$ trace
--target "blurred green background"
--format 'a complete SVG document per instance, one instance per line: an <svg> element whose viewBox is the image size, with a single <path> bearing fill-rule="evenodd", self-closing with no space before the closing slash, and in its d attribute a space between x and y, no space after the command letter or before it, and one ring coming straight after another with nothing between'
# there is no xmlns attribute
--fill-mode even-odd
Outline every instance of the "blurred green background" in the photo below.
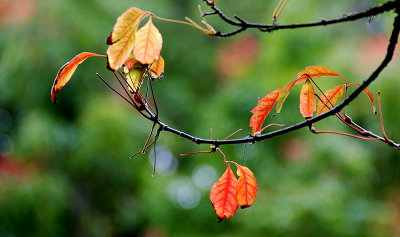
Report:
<svg viewBox="0 0 400 237"><path fill-rule="evenodd" d="M209 189L226 168L218 154L202 154L180 157L182 153L210 149L205 145L200 146L170 134L162 133L157 145L157 173L152 177L152 151L129 160L130 155L141 149L152 125L95 77L96 71L111 82L113 78L102 58L90 58L79 67L70 84L60 93L58 106L51 103L49 96L53 80L60 67L78 53L88 51L104 54L107 48L105 40L119 15L130 7L135 6L166 18L183 19L186 15L199 22L198 3L207 11L202 1L168 0L129 1L91 0L1 0L0 7L0 237L30 236L295 236L400 236L400 152L381 142L371 142L335 135L313 135L304 129L255 144L222 146L228 158L253 169L259 184L259 193L253 207L237 212L233 218L218 224L208 197ZM162 120L174 127L202 138L208 138L212 127L214 138L223 138L239 128L245 129L235 137L243 137L250 133L248 121L259 98L292 79L307 66L320 64L338 72L352 82L362 82L376 67L384 55L388 36L391 30L394 12L368 19L326 27L282 31L266 34L252 30L228 39L208 37L185 25L155 21L164 39L162 54L166 61L165 79L156 81L154 88ZM362 0L354 1L302 0L290 2L278 22L283 24L333 18L352 11L363 9L383 1ZM398 89L400 85L399 52L395 59L370 88L373 92L382 91L383 108L388 136L400 141ZM270 22L273 10L278 1L264 1L216 0L217 4L230 16L236 14L252 22ZM372 115L367 96L361 95L347 110L356 122L379 134L379 116ZM268 118L267 122L291 124L303 121L298 109L298 86L289 96L280 115ZM318 129L351 132L333 117L317 124ZM207 20L217 29L226 32L233 29L213 16ZM316 79L324 90L343 82L339 79Z"/></svg>

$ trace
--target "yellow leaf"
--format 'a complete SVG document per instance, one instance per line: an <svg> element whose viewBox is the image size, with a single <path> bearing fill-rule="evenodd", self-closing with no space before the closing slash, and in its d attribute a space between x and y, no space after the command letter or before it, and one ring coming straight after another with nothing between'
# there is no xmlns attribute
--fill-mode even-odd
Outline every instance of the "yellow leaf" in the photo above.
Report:
<svg viewBox="0 0 400 237"><path fill-rule="evenodd" d="M118 17L117 21L113 28L112 32L108 38L107 37L107 42L108 44L112 44L123 38L126 34L130 33L135 27L136 26L137 28L138 23L145 12L137 8L133 7L124 12L120 17Z"/></svg>
<svg viewBox="0 0 400 237"><path fill-rule="evenodd" d="M150 64L159 58L162 47L162 37L160 33L153 23L152 21L152 17L150 17L147 23L136 32L136 41L134 44L134 48L133 50L135 58L142 64Z"/></svg>

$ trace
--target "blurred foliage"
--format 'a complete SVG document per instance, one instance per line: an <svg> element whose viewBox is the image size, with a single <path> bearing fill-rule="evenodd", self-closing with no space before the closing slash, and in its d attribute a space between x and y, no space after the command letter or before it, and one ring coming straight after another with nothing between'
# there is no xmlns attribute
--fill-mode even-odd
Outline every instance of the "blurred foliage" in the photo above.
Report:
<svg viewBox="0 0 400 237"><path fill-rule="evenodd" d="M334 135L312 135L305 129L255 144L224 146L223 150L230 160L234 160L251 168L259 181L260 192L253 207L237 213L232 219L218 224L207 196L210 186L225 169L221 158L215 154L200 154L180 158L178 154L207 149L173 135L162 133L157 145L157 173L152 178L153 150L132 159L128 157L142 147L151 127L150 123L139 116L132 108L96 78L96 71L111 81L113 76L106 70L102 59L90 59L79 67L71 82L59 96L60 106L51 105L49 94L52 81L61 66L81 51L106 52L105 39L119 15L132 5L165 17L182 20L186 15L199 21L197 3L207 10L202 1L169 0L130 1L78 0L6 0L0 2L0 139L0 237L27 236L273 236L400 236L400 163L398 151L383 143L362 141ZM162 55L166 61L165 79L154 83L161 118L168 124L199 137L208 138L212 127L214 138L223 138L240 127L244 129L239 136L249 133L248 118L259 97L285 84L307 66L320 64L339 72L352 82L362 82L375 68L384 53L394 14L388 13L375 18L326 27L281 31L268 34L252 31L227 39L210 38L187 26L156 21L164 40ZM305 22L340 16L353 10L363 9L381 1L374 0L338 1L320 0L290 1L278 23ZM398 141L400 137L398 89L400 85L399 53L396 58L370 89L375 92L382 91L383 109L388 135ZM236 14L253 22L269 22L276 3L261 1L217 1L217 5L229 15ZM378 117L373 115L367 98L363 94L347 109L354 120L379 133ZM276 123L292 124L302 120L298 107L297 87L290 95L280 115L267 120ZM332 117L317 124L320 129L349 131ZM232 28L212 16L207 19L217 29L228 31ZM339 79L318 80L325 89L334 84L341 83Z"/></svg>

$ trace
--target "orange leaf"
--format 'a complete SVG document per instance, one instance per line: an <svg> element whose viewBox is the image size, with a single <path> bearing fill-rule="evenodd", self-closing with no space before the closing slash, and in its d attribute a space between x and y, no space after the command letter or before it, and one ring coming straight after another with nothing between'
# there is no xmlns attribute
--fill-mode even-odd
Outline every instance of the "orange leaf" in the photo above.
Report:
<svg viewBox="0 0 400 237"><path fill-rule="evenodd" d="M367 96L368 96L373 108L373 112L375 115L376 111L375 100L373 95L371 91L367 88L366 87L363 91L365 92ZM353 85L357 85L358 87L362 86L358 83L352 83L350 84L349 85L349 86L355 84Z"/></svg>
<svg viewBox="0 0 400 237"><path fill-rule="evenodd" d="M133 51L136 59L143 64L150 64L159 58L162 47L162 37L160 33L153 23L152 21L152 17L150 17L147 23L141 28L136 32L136 40Z"/></svg>
<svg viewBox="0 0 400 237"><path fill-rule="evenodd" d="M138 26L136 25L132 30L125 35L125 36L115 43L109 46L107 50L108 62L109 68L113 70L117 70L126 62L130 55L133 49L135 41L135 32Z"/></svg>
<svg viewBox="0 0 400 237"><path fill-rule="evenodd" d="M158 59L153 62L150 67L151 73L153 78L158 78L164 73L164 69L165 63L163 57L160 55Z"/></svg>
<svg viewBox="0 0 400 237"><path fill-rule="evenodd" d="M345 80L346 81L341 75L325 67L320 65L315 65L317 66L307 66L305 70L300 72L297 74L298 76L296 79L296 84L300 83L305 80L308 79L310 78L308 77L314 78L328 76L338 76Z"/></svg>
<svg viewBox="0 0 400 237"><path fill-rule="evenodd" d="M56 97L59 92L68 82L74 73L78 65L88 58L93 56L97 56L107 58L105 57L107 56L88 52L82 52L74 57L74 58L61 67L61 68L57 74L52 87L51 90L51 99L53 103L57 104Z"/></svg>
<svg viewBox="0 0 400 237"><path fill-rule="evenodd" d="M332 88L324 92L324 94L319 98L323 101L319 101L317 107L317 115L324 113L333 108L338 99L340 99L343 95L344 91L344 87L345 85L344 84Z"/></svg>
<svg viewBox="0 0 400 237"><path fill-rule="evenodd" d="M262 98L258 101L258 105L250 111L254 114L250 117L250 121L249 126L252 127L252 134L253 136L260 132L263 123L265 119L275 104L277 100L280 93L280 88L271 92Z"/></svg>
<svg viewBox="0 0 400 237"><path fill-rule="evenodd" d="M237 198L239 206L242 208L250 207L253 203L256 197L258 189L258 186L255 178L254 175L251 170L247 167L236 164L237 168L237 174L239 177L236 189L237 194Z"/></svg>
<svg viewBox="0 0 400 237"><path fill-rule="evenodd" d="M300 111L304 118L311 118L313 115L316 109L316 99L314 87L311 81L310 80L306 80L303 85L300 94L300 103L299 105Z"/></svg>
<svg viewBox="0 0 400 237"><path fill-rule="evenodd" d="M218 181L214 183L210 191L210 199L216 213L219 222L225 219L229 218L234 215L238 207L238 204L236 194L237 180L229 164L228 165L226 171L222 175Z"/></svg>
<svg viewBox="0 0 400 237"><path fill-rule="evenodd" d="M112 32L108 38L107 37L107 42L108 44L112 44L118 41L123 38L127 34L132 32L137 26L139 22L141 17L143 16L145 12L137 8L133 7L124 12L121 16L119 16L116 23L113 28Z"/></svg>

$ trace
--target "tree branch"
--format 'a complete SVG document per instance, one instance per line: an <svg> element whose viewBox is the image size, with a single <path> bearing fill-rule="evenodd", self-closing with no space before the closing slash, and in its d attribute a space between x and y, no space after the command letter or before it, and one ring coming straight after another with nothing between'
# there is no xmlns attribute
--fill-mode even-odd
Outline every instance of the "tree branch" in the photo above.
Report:
<svg viewBox="0 0 400 237"><path fill-rule="evenodd" d="M251 23L246 21L242 19L235 15L236 20L231 19L224 14L220 9L207 0L203 0L207 3L206 4L214 11L204 14L204 16L211 15L217 15L225 22L230 25L237 26L240 28L228 33L221 33L219 30L215 36L221 37L229 37L238 33L239 32L244 31L250 28L254 28L259 30L263 32L269 32L276 31L282 29L292 29L312 27L319 26L324 26L339 23L353 21L367 17L371 17L383 13L387 11L393 10L400 5L400 0L393 0L362 11L345 15L343 17L327 20L322 20L315 22L296 24L279 25L277 24L267 24Z"/></svg>
<svg viewBox="0 0 400 237"><path fill-rule="evenodd" d="M383 60L380 64L364 82L346 99L340 104L325 113L303 122L292 125L285 128L261 135L257 136L248 136L240 139L218 140L204 139L193 136L169 126L160 120L159 117L146 108L147 111L151 116L150 120L156 123L160 126L160 130L172 133L199 144L212 144L217 147L221 145L231 144L254 143L291 132L302 128L311 126L312 124L339 112L346 106L352 102L368 85L378 78L379 74L385 69L392 59L398 39L398 36L400 32L400 6L396 5L396 14L393 25L393 29L389 41L386 54ZM369 131L365 131L364 136L370 136L378 139L384 141L385 139ZM400 143L387 143L391 146L400 148ZM392 1L391 4L400 1Z"/></svg>

